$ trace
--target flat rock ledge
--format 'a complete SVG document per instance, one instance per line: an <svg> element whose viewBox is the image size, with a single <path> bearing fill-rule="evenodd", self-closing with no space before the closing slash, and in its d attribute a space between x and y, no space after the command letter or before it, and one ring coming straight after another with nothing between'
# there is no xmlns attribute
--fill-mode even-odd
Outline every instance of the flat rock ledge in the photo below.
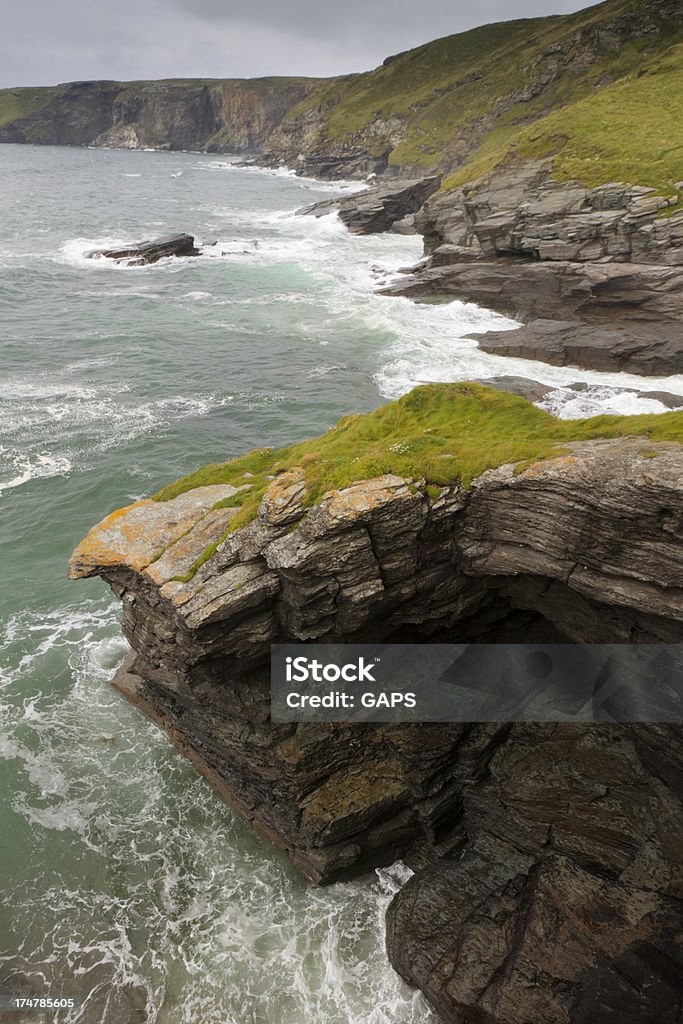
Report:
<svg viewBox="0 0 683 1024"><path fill-rule="evenodd" d="M324 216L336 211L339 217L353 234L366 234L393 231L397 233L416 233L413 218L429 197L436 192L440 184L439 177L433 176L422 179L402 181L356 193L352 195L319 202L298 211L301 215Z"/></svg>
<svg viewBox="0 0 683 1024"><path fill-rule="evenodd" d="M680 1009L678 980L681 879L681 732L672 726L485 725L337 726L272 724L269 717L269 644L289 641L502 642L681 642L683 638L683 448L632 437L570 445L549 460L487 471L470 488L423 492L420 482L389 475L329 493L313 509L302 509L304 469L295 468L274 478L255 521L222 539L236 510L214 506L235 492L232 486L201 487L164 504L145 500L114 513L91 531L71 556L70 577L102 576L122 601L123 629L133 649L114 684L145 711L260 833L284 848L304 875L319 883L348 878L403 856L416 873L395 898L388 913L388 954L397 971L424 992L443 1020L457 1024L674 1024ZM189 580L188 572L208 545L218 542L214 553Z"/></svg>
<svg viewBox="0 0 683 1024"><path fill-rule="evenodd" d="M591 390L591 385L580 381L562 385L551 385L529 378L512 375L500 375L495 377L481 378L476 382L496 390L517 395L535 404L540 404L552 394L571 392L577 396ZM647 399L659 402L668 409L674 410L683 408L683 395L657 390L640 390L633 388L612 387L600 385L601 396L605 394L619 394L628 393Z"/></svg>
<svg viewBox="0 0 683 1024"><path fill-rule="evenodd" d="M451 249L428 258L427 263L381 291L381 295L404 296L420 301L471 301L522 322L520 328L476 335L479 347L490 353L534 359L554 365L569 365L602 371L626 371L641 375L669 375L683 373L683 268L629 263L581 263L557 261L538 262L515 258L478 259Z"/></svg>

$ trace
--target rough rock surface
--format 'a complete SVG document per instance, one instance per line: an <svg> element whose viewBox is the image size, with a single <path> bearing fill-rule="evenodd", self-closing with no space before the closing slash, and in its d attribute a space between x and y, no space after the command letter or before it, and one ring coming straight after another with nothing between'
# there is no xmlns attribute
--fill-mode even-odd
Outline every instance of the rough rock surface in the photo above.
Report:
<svg viewBox="0 0 683 1024"><path fill-rule="evenodd" d="M320 202L300 210L300 214L320 217L336 210L339 217L352 233L361 234L384 232L395 228L402 233L416 231L412 223L406 223L407 218L416 213L430 196L438 189L440 182L439 177L430 177L374 188L350 196Z"/></svg>
<svg viewBox="0 0 683 1024"><path fill-rule="evenodd" d="M585 367L600 371L625 371L637 374L654 376L683 373L683 326L662 324L658 330L654 323L647 329L638 325L634 329L602 328L569 322L538 319L514 331L488 332L478 338L480 349L493 354L533 359L553 365Z"/></svg>
<svg viewBox="0 0 683 1024"><path fill-rule="evenodd" d="M517 472L509 466L485 473L468 492L451 488L434 501L399 477L383 477L328 494L318 506L303 512L301 470L275 478L255 521L221 540L236 509L212 507L233 488L201 488L166 503L140 502L105 519L74 551L71 576L103 575L123 599L123 627L135 651L140 699L162 708L170 724L182 720L181 733L257 821L266 822L311 876L328 879L406 850L431 825L422 801L441 790L432 764L429 784L402 764L403 730L388 744L380 727L376 750L401 791L391 811L365 808L363 786L354 784L354 800L361 800L363 824L322 825L346 800L349 730L340 729L341 763L325 754L327 730L269 726L267 668L270 643L289 640L484 639L532 635L564 640L670 642L683 638L683 558L680 538L683 515L683 459L679 446L625 439L585 443ZM187 582L182 581L204 550L219 541L216 551ZM386 845L387 817L399 831L394 845ZM446 762L459 733L448 727ZM378 767L370 758L366 767L371 777Z"/></svg>
<svg viewBox="0 0 683 1024"><path fill-rule="evenodd" d="M487 471L466 491L456 486L431 497L401 477L385 476L327 494L318 506L303 510L305 470L298 466L274 478L252 523L223 537L236 509L213 507L236 490L230 486L202 487L165 503L141 501L106 518L76 548L69 568L72 578L101 575L122 600L124 631L134 649L114 684L164 728L177 745L261 834L287 849L297 867L318 883L344 878L404 856L417 872L389 910L389 954L398 971L422 989L447 1022L486 1024L617 1024L677 1020L674 987L680 809L675 795L681 736L673 729L651 726L370 725L366 726L273 725L269 718L269 644L303 640L511 642L682 642L683 631L683 448L634 438L577 443L548 461ZM189 580L188 571L211 542L216 550Z"/></svg>
<svg viewBox="0 0 683 1024"><path fill-rule="evenodd" d="M165 257L174 256L192 256L199 255L200 251L195 246L193 236L186 234L178 234L113 249L94 250L87 253L88 258L96 258L103 257L112 259L118 262L123 262L130 266L136 266L154 263Z"/></svg>
<svg viewBox="0 0 683 1024"><path fill-rule="evenodd" d="M381 292L387 295L404 295L419 300L457 299L471 301L524 322L525 326L510 332L491 332L476 337L482 349L500 354L538 359L556 365L573 365L602 370L624 370L641 374L675 374L683 372L683 268L614 263L531 262L514 258L462 261L461 250L457 251L458 262L428 265Z"/></svg>
<svg viewBox="0 0 683 1024"><path fill-rule="evenodd" d="M585 728L517 725L488 761L486 777L463 789L462 846L458 857L432 864L415 874L389 907L387 945L391 961L405 979L420 987L444 1020L466 1024L640 1024L650 1021L672 1024L680 1019L681 881L679 849L683 838L681 811L676 793L682 768L680 737L672 726Z"/></svg>
<svg viewBox="0 0 683 1024"><path fill-rule="evenodd" d="M462 189L434 195L415 215L415 226L425 237L426 260L402 281L382 292L431 301L455 298L476 303L515 318L525 325L513 332L490 332L477 338L481 349L493 353L606 371L624 370L648 376L683 373L683 214L661 217L669 202L651 190L615 183L591 189L552 180L547 161L508 164Z"/></svg>
<svg viewBox="0 0 683 1024"><path fill-rule="evenodd" d="M444 245L464 249L474 257L518 256L546 261L591 262L607 259L612 261L683 266L683 212L662 216L679 197L662 197L655 189L614 182L590 189L572 182L559 182L552 177L550 161L518 161L503 166L463 188L439 194L426 205L417 218L417 229L424 235L427 252L438 252Z"/></svg>

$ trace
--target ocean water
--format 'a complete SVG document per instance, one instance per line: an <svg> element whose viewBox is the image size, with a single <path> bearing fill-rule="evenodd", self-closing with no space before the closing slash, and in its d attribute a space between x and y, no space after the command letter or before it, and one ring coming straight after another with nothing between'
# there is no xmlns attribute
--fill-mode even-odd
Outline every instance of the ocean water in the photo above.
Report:
<svg viewBox="0 0 683 1024"><path fill-rule="evenodd" d="M235 166L218 156L0 146L0 541L3 550L0 601L0 857L4 893L0 929L0 993L25 984L37 993L76 998L81 1006L58 1017L64 1022L178 1024L427 1024L433 1020L423 1000L393 974L384 955L383 913L408 872L401 864L350 884L314 889L304 882L281 855L244 825L145 718L113 692L108 683L125 650L116 604L100 581L66 582L66 561L76 542L100 517L206 462L222 461L258 445L289 443L324 430L346 413L366 411L424 381L465 379L503 373L530 376L556 386L547 406L565 417L604 412L665 411L659 403L608 387L661 388L683 394L683 378L650 379L563 369L485 355L464 335L514 323L468 304L423 306L373 293L421 255L418 238L350 236L333 215L319 220L294 216L297 207L349 188ZM204 256L133 269L84 258L88 249L182 230L208 243ZM579 396L561 387L578 379L591 386Z"/></svg>

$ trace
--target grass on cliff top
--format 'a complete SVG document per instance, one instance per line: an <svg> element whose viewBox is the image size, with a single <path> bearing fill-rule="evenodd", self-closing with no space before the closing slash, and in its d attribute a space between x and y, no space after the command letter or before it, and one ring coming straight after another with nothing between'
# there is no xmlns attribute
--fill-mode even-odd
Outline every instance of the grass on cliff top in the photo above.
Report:
<svg viewBox="0 0 683 1024"><path fill-rule="evenodd" d="M645 67L570 104L529 125L520 128L503 126L490 133L471 159L444 183L445 190L457 187L477 178L515 157L523 159L553 157L554 176L561 180L575 180L587 186L596 186L613 180L655 187L666 197L676 193L675 185L683 179L683 43L679 43Z"/></svg>
<svg viewBox="0 0 683 1024"><path fill-rule="evenodd" d="M509 463L524 463L559 455L562 445L572 441L640 435L654 440L683 443L683 412L634 416L601 416L584 420L559 420L522 398L472 383L426 385L416 388L402 398L365 415L347 416L323 436L280 450L260 449L225 463L206 466L158 491L153 500L166 501L196 487L214 484L251 485L247 489L220 503L217 507L240 507L227 532L233 531L253 519L272 476L293 466L303 466L308 490L306 505L314 505L329 490L344 488L357 481L391 473L418 481L424 479L430 488L460 483L466 487L485 470ZM214 552L216 544L200 558L187 578Z"/></svg>
<svg viewBox="0 0 683 1024"><path fill-rule="evenodd" d="M0 126L3 126L43 108L62 91L62 86L55 87L15 88L0 90Z"/></svg>
<svg viewBox="0 0 683 1024"><path fill-rule="evenodd" d="M558 175L592 185L615 179L666 189L682 176L680 153L681 53L674 45L683 41L683 29L651 8L648 0L609 0L573 14L492 24L440 39L393 57L372 72L345 78L314 92L290 112L283 126L293 126L317 109L321 120L318 149L337 143L389 153L389 164L415 171L458 168L448 180L447 188L474 180L511 156L558 155ZM623 31L624 18L642 22L643 31ZM624 88L611 91L611 84L623 81Z"/></svg>

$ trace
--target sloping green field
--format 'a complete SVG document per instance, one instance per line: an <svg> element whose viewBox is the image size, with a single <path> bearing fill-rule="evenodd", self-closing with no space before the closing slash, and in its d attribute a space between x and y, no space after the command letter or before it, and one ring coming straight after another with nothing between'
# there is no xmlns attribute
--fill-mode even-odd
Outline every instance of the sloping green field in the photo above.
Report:
<svg viewBox="0 0 683 1024"><path fill-rule="evenodd" d="M324 113L318 145L353 145L364 139L378 152L390 148L389 165L450 171L447 188L475 179L509 157L556 156L556 174L592 185L618 179L668 190L683 177L683 16L672 21L647 0L610 0L576 14L494 24L433 42L392 58L373 72L338 81L311 95L290 113L283 127L317 108ZM402 122L401 140L393 146L397 121Z"/></svg>
<svg viewBox="0 0 683 1024"><path fill-rule="evenodd" d="M0 127L22 118L46 106L62 92L63 87L59 86L52 87L0 89Z"/></svg>

